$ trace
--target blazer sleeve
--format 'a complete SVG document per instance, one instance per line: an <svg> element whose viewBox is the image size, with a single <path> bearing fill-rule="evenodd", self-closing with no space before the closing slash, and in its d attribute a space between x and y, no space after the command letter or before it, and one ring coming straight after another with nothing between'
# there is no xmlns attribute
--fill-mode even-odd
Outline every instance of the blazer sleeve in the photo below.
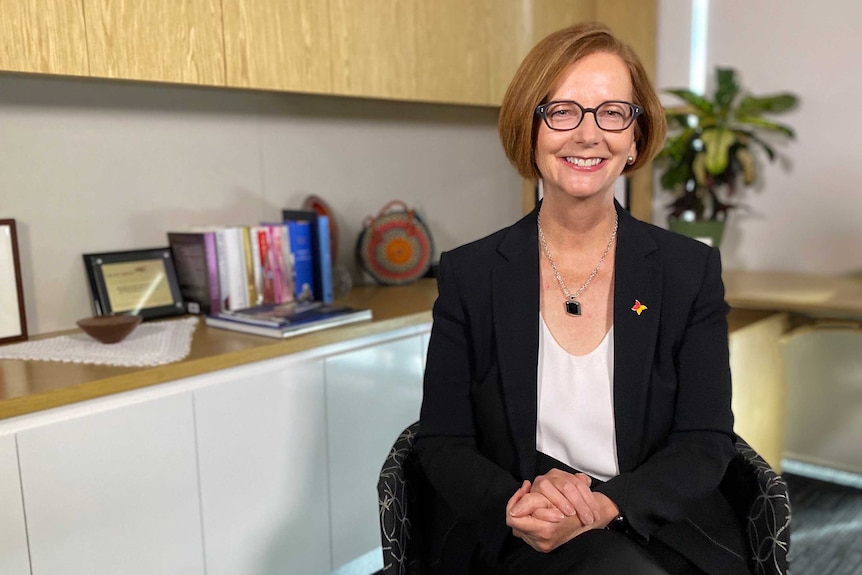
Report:
<svg viewBox="0 0 862 575"><path fill-rule="evenodd" d="M673 421L665 442L634 469L621 474L594 488L610 497L617 504L634 530L645 538L665 523L681 521L687 517L698 503L716 490L735 451L731 405L731 381L729 363L727 313L729 308L725 301L718 250L711 249L692 305L685 320L685 329L673 359L677 382Z"/></svg>
<svg viewBox="0 0 862 575"><path fill-rule="evenodd" d="M445 253L441 257L438 275L438 297L433 308L433 323L426 364L420 431L415 448L430 484L445 502L459 522L470 525L484 548L496 556L510 531L506 524L505 509L508 500L520 486L519 482L507 471L483 455L478 449L470 393L475 374L474 343L461 291L450 255Z"/></svg>

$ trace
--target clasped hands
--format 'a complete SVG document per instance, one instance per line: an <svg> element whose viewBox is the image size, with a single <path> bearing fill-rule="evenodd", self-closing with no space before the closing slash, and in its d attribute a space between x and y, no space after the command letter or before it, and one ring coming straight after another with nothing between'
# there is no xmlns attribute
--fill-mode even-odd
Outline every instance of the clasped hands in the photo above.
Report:
<svg viewBox="0 0 862 575"><path fill-rule="evenodd" d="M536 477L532 484L527 479L509 500L506 509L506 522L515 536L520 538L537 551L547 553L584 532L592 529L605 527L611 519L619 513L617 506L604 494L590 490L591 478L583 473L572 474L558 469L553 469L546 474Z"/></svg>

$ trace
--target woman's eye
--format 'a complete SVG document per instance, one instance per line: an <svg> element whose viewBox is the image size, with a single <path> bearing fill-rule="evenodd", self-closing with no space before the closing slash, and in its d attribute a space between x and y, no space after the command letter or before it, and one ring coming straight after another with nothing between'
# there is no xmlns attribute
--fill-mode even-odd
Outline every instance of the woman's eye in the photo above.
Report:
<svg viewBox="0 0 862 575"><path fill-rule="evenodd" d="M564 109L555 109L551 111L551 115L559 117L568 115L572 112L571 111L563 108Z"/></svg>

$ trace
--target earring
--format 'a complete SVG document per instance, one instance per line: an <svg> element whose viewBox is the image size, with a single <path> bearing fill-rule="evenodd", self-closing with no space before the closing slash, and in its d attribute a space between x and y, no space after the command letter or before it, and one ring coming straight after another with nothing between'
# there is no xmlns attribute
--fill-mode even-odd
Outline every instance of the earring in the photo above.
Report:
<svg viewBox="0 0 862 575"><path fill-rule="evenodd" d="M628 156L627 161L628 164L631 165L633 164L635 160L634 157L630 156Z"/></svg>

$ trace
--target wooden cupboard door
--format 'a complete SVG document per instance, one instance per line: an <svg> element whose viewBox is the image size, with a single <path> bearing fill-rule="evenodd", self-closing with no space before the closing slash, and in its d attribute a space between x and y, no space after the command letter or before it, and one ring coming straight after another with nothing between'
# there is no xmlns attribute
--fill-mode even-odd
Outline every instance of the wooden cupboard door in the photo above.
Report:
<svg viewBox="0 0 862 575"><path fill-rule="evenodd" d="M19 458L33 573L72 575L204 575L203 550L192 399L191 394L184 393L98 411L18 432Z"/></svg>
<svg viewBox="0 0 862 575"><path fill-rule="evenodd" d="M532 27L533 20L530 2L499 2L489 14L490 33L488 46L489 54L489 87L490 104L501 105L504 95L517 69L533 42Z"/></svg>
<svg viewBox="0 0 862 575"><path fill-rule="evenodd" d="M84 14L81 0L0 0L0 70L65 75L87 75L89 71L87 56Z"/></svg>
<svg viewBox="0 0 862 575"><path fill-rule="evenodd" d="M206 85L224 85L225 76L221 6L219 0L83 0L87 27L87 42L91 75L98 77L173 82Z"/></svg>
<svg viewBox="0 0 862 575"><path fill-rule="evenodd" d="M531 0L532 9L531 13L532 21L532 39L529 48L551 33L577 23L595 21L597 17L596 5L605 0Z"/></svg>
<svg viewBox="0 0 862 575"><path fill-rule="evenodd" d="M422 394L423 361L425 350L422 335L416 335L328 357L325 362L330 484L330 501L333 567L340 568L360 558L365 573L382 568L380 549L381 545L376 487L381 468L393 444L403 429L419 419ZM343 572L351 572L352 565Z"/></svg>
<svg viewBox="0 0 862 575"><path fill-rule="evenodd" d="M329 93L332 87L329 18L329 0L223 0L227 86L278 90Z"/></svg>
<svg viewBox="0 0 862 575"><path fill-rule="evenodd" d="M413 1L397 0L330 0L330 12L332 36L332 70L333 92L342 95L411 100L416 96L416 48L414 40L416 32L416 5Z"/></svg>
<svg viewBox="0 0 862 575"><path fill-rule="evenodd" d="M271 360L205 376L208 386L194 392L207 575L232 575L323 574L331 571L326 429L323 361Z"/></svg>
<svg viewBox="0 0 862 575"><path fill-rule="evenodd" d="M0 436L0 573L7 575L31 575L27 544L27 538L17 457L17 452L14 435Z"/></svg>
<svg viewBox="0 0 862 575"><path fill-rule="evenodd" d="M416 99L424 101L485 105L492 104L490 63L491 41L491 16L493 0L433 0L417 0L416 5L415 41L416 45Z"/></svg>

